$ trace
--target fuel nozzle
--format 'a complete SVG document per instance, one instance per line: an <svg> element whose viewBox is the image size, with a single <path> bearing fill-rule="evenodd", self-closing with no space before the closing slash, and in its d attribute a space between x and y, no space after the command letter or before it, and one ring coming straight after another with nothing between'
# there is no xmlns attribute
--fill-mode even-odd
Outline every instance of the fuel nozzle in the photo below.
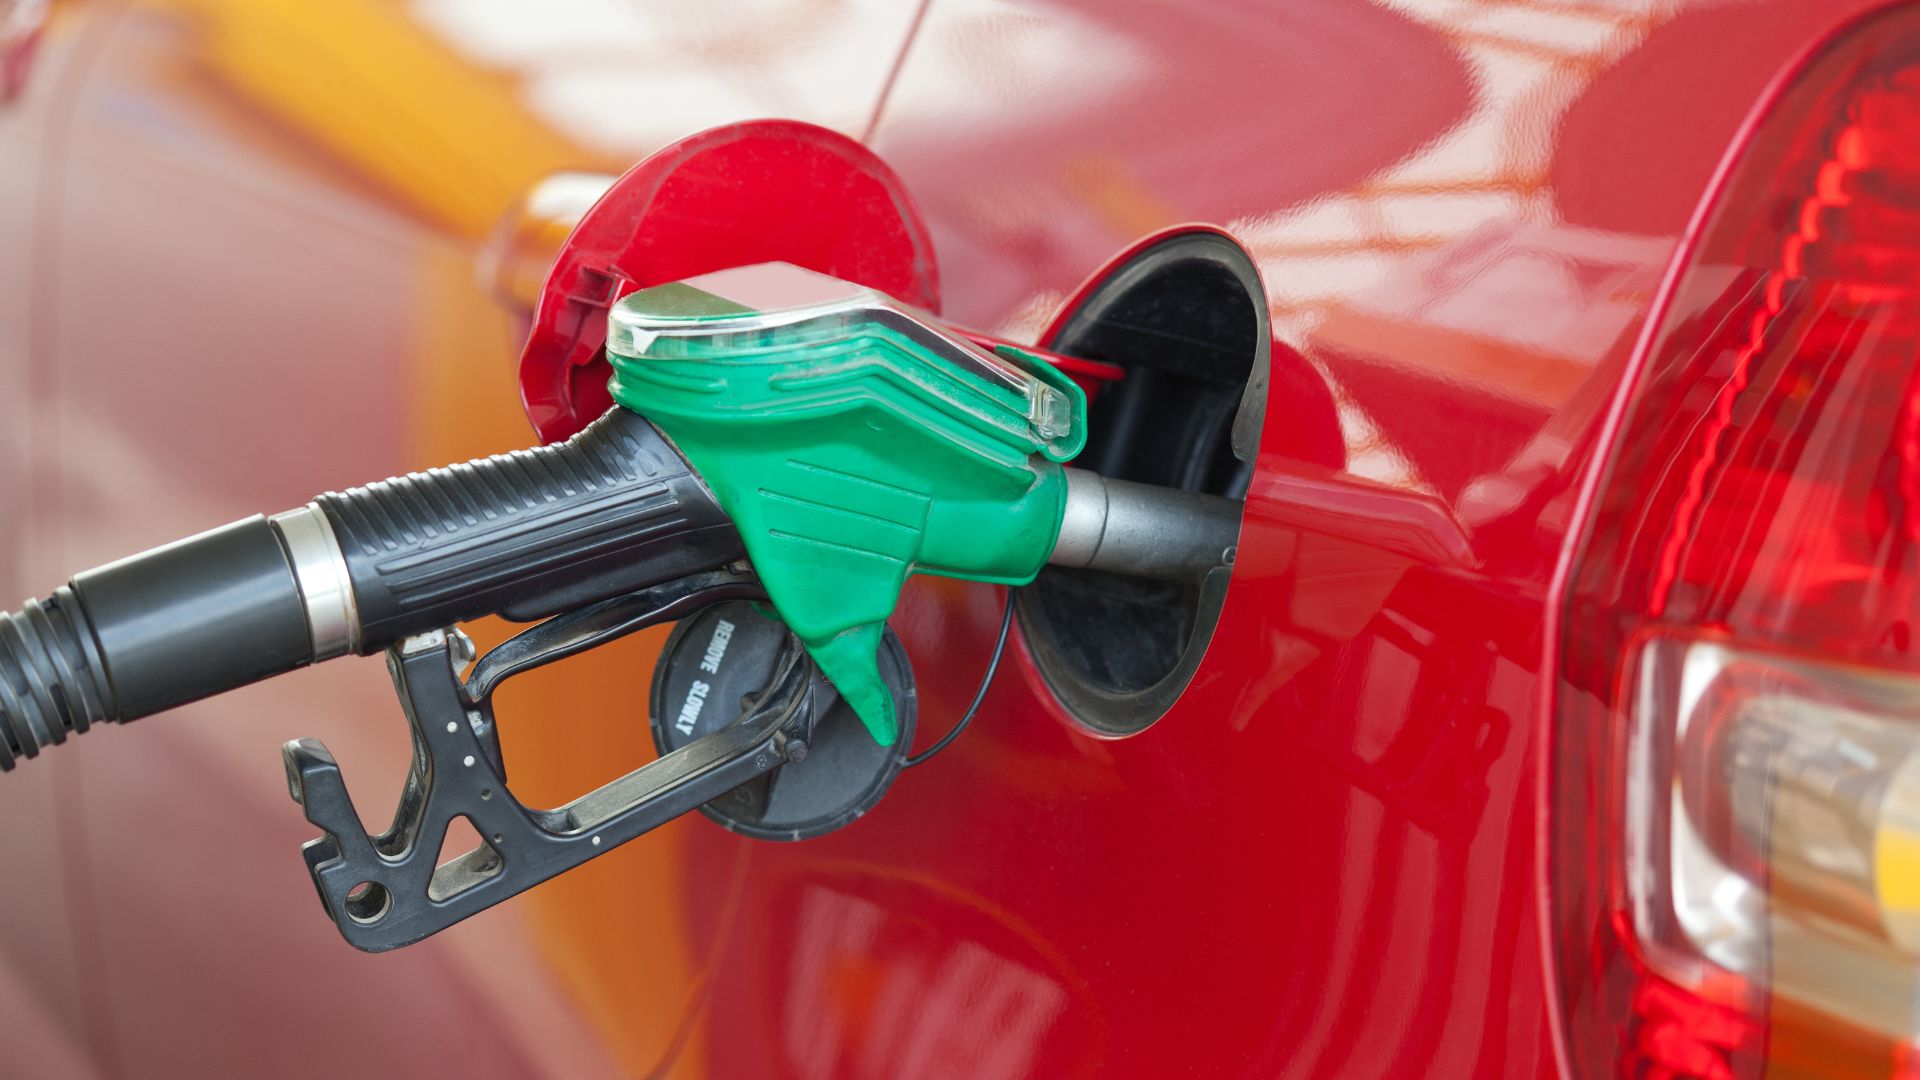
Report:
<svg viewBox="0 0 1920 1080"><path fill-rule="evenodd" d="M1239 508L1226 500L1112 481L1062 468L1086 443L1086 398L1081 386L1036 356L1009 344L989 350L878 291L779 262L725 270L631 293L612 308L606 346L615 401L652 421L690 461L734 522L775 607L880 745L892 745L899 728L877 661L884 628L909 574L920 573L1012 585L1028 584L1048 561L1163 576L1194 574L1231 560Z"/></svg>

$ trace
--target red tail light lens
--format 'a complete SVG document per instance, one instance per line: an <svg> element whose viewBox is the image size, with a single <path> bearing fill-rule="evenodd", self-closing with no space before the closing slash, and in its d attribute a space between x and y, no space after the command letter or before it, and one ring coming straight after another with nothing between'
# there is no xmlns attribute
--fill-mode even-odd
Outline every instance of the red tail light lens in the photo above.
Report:
<svg viewBox="0 0 1920 1080"><path fill-rule="evenodd" d="M1920 1036L1920 485L1920 13L1908 9L1862 20L1804 62L1749 131L1744 151L1723 176L1689 261L1670 289L1568 582L1550 773L1550 878L1565 1051L1580 1076L1906 1075Z"/></svg>

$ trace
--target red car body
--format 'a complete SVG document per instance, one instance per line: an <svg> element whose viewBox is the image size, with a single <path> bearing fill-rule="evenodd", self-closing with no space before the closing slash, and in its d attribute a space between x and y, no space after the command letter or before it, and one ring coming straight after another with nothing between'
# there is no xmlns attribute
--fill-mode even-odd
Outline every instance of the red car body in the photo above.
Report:
<svg viewBox="0 0 1920 1080"><path fill-rule="evenodd" d="M344 661L257 686L55 752L0 782L0 1076L197 1075L1221 1076L1548 1075L1560 1071L1543 842L1557 588L1607 419L1661 283L1718 165L1777 73L1869 4L1861 0L1300 0L1267 4L946 0L896 8L799 0L603 11L163 0L54 10L0 116L0 590L38 595L79 569L315 492L533 442L515 396L514 367L533 290L566 222L564 171L611 173L680 135L727 120L783 114L855 134L900 173L933 230L946 317L1013 338L1036 336L1094 269L1144 235L1187 220L1222 226L1256 257L1282 349L1325 380L1326 400L1270 399L1232 586L1206 658L1172 711L1136 736L1098 737L1057 705L1019 637L973 729L852 828L798 845L747 841L693 816L415 947L378 957L347 948L319 912L296 851L311 829L287 799L274 751L287 738L323 735L374 805L400 785L407 739L378 663ZM646 678L657 634L542 672L503 707L505 748L522 799L557 801L647 760ZM921 579L896 620L919 674L923 743L965 706L999 620L997 589Z"/></svg>

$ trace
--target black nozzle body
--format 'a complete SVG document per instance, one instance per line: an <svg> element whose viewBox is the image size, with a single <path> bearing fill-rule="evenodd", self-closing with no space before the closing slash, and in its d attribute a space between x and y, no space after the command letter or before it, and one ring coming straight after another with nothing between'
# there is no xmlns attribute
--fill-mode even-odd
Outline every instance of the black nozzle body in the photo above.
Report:
<svg viewBox="0 0 1920 1080"><path fill-rule="evenodd" d="M568 441L399 477L318 498L351 578L358 622L355 651L370 655L407 636L492 614L527 622L745 558L739 533L685 460L653 426L633 412L616 407Z"/></svg>

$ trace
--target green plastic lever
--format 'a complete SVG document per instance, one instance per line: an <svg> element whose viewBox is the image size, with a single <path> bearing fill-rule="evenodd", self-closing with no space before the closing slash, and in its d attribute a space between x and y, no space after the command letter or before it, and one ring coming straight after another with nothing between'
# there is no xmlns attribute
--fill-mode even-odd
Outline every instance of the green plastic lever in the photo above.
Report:
<svg viewBox="0 0 1920 1080"><path fill-rule="evenodd" d="M918 573L1015 585L1032 581L1057 541L1067 491L1062 463L1085 444L1085 395L1078 386L1046 362L1009 346L989 353L884 294L779 262L723 271L631 293L612 308L607 345L615 402L646 417L679 447L735 522L774 606L881 745L892 745L899 727L876 663L882 632L909 574Z"/></svg>

